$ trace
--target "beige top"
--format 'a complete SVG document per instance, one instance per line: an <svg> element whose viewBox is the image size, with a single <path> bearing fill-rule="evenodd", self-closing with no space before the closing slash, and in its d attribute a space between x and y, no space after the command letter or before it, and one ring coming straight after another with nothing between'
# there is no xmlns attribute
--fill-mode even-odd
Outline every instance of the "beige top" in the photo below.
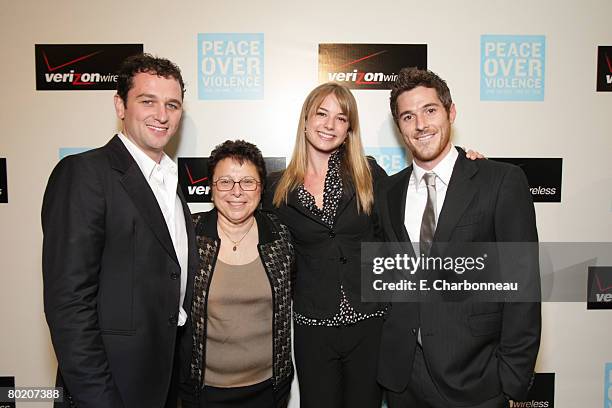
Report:
<svg viewBox="0 0 612 408"><path fill-rule="evenodd" d="M272 325L273 315L271 287L260 257L245 265L229 265L218 259L214 271L208 297L205 384L218 387L235 387L252 385L266 380L272 377Z"/></svg>

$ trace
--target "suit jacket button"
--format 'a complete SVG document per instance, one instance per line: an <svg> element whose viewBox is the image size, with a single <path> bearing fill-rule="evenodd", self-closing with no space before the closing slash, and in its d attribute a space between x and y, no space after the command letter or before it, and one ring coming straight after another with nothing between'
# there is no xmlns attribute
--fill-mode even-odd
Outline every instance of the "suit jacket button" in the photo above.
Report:
<svg viewBox="0 0 612 408"><path fill-rule="evenodd" d="M172 315L168 320L170 326L176 326L178 323L178 319L176 315Z"/></svg>
<svg viewBox="0 0 612 408"><path fill-rule="evenodd" d="M179 276L179 274L174 272L170 274L170 278L173 280L177 280Z"/></svg>
<svg viewBox="0 0 612 408"><path fill-rule="evenodd" d="M334 238L336 235L336 233L332 230L330 230L328 234L330 238Z"/></svg>
<svg viewBox="0 0 612 408"><path fill-rule="evenodd" d="M346 264L347 262L347 258L343 256L344 257L340 257L340 259L339 259L342 264Z"/></svg>
<svg viewBox="0 0 612 408"><path fill-rule="evenodd" d="M411 332L413 335L417 335L417 329L413 328L412 327Z"/></svg>

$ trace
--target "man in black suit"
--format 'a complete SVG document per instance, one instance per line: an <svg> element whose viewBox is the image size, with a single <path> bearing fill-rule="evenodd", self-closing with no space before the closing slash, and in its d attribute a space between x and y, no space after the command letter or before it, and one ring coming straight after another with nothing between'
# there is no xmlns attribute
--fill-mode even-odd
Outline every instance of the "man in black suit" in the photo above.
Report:
<svg viewBox="0 0 612 408"><path fill-rule="evenodd" d="M42 206L44 300L45 312L58 362L58 386L64 387L65 402L57 405L84 408L156 408L176 406L177 363L175 359L179 338L188 315L195 259L194 234L189 210L177 186L177 165L162 151L179 127L185 86L179 68L168 60L142 54L128 58L120 68L115 105L117 116L123 123L123 130L102 147L88 152L64 158L54 169L49 179Z"/></svg>
<svg viewBox="0 0 612 408"><path fill-rule="evenodd" d="M451 142L451 124L455 121L456 109L445 81L430 71L405 68L400 73L391 91L391 110L395 121L413 158L413 164L399 173L381 182L377 190L377 210L386 241L419 243L415 250L425 256L437 247L436 243L491 242L538 242L534 209L524 173L518 167L487 160L469 161L462 150L454 147ZM531 381L539 347L541 325L540 302L530 302L467 302L455 303L433 302L397 302L392 304L383 328L378 378L387 391L389 407L449 407L492 408L508 406L507 398L520 400L525 398ZM514 271L530 274L539 292L539 275L536 261L528 271Z"/></svg>

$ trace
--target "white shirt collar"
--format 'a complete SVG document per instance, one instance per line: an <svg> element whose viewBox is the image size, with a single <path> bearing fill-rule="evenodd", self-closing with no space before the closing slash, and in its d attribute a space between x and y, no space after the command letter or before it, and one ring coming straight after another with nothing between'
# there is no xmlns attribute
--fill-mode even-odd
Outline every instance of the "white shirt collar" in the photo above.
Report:
<svg viewBox="0 0 612 408"><path fill-rule="evenodd" d="M418 191L423 175L428 172L434 172L439 180L447 186L449 184L453 169L458 156L458 151L451 142L450 150L442 160L431 170L426 170L419 166L413 161L413 170L412 174L414 178L416 190Z"/></svg>
<svg viewBox="0 0 612 408"><path fill-rule="evenodd" d="M162 152L162 157L159 164L152 159L145 153L134 143L121 132L117 134L132 156L145 176L147 180L150 180L157 165L160 166L164 171L168 171L172 174L177 174L177 166L165 152Z"/></svg>

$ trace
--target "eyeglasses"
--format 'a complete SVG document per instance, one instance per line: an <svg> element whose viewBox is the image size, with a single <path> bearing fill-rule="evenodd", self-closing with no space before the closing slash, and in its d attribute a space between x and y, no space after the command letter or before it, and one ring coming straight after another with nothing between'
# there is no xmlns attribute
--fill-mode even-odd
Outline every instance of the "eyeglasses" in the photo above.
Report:
<svg viewBox="0 0 612 408"><path fill-rule="evenodd" d="M245 177L238 181L234 181L233 179L229 178L220 178L215 182L213 183L219 191L228 191L233 190L235 184L239 184L240 188L244 191L252 191L256 190L258 185L262 183L251 177Z"/></svg>

